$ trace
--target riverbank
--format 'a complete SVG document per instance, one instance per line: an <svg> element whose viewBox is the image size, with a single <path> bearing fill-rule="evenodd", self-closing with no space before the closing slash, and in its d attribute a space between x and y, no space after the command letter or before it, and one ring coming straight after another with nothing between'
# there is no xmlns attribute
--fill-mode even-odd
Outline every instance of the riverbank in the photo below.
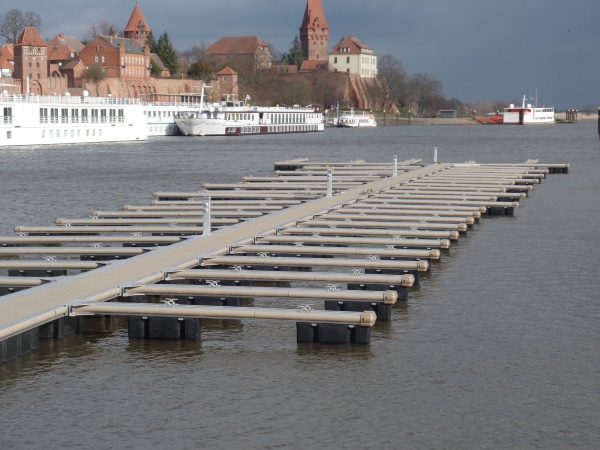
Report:
<svg viewBox="0 0 600 450"><path fill-rule="evenodd" d="M378 126L389 126L440 125L483 125L470 117L452 118L410 118L410 119L402 117L398 118L394 117L385 117L385 122L381 114L375 114ZM598 116L593 113L583 113L579 112L577 116L577 120L595 120ZM554 115L556 120L565 120L565 113L561 112L558 112Z"/></svg>
<svg viewBox="0 0 600 450"><path fill-rule="evenodd" d="M376 117L378 126L399 126L442 125L480 125L479 123L471 118L411 118L410 120L407 118L391 118L387 117L385 121L380 117Z"/></svg>

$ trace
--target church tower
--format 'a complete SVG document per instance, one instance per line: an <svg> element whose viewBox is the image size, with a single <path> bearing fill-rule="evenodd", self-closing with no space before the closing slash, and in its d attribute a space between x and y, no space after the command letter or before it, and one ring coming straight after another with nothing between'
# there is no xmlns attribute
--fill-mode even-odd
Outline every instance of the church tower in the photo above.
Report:
<svg viewBox="0 0 600 450"><path fill-rule="evenodd" d="M124 30L124 37L132 40L135 45L144 46L146 42L147 37L151 31L150 27L148 25L138 4L136 3L128 23Z"/></svg>
<svg viewBox="0 0 600 450"><path fill-rule="evenodd" d="M307 4L302 24L300 27L300 41L305 60L319 60L323 61L328 59L328 49L329 27L326 21L322 5L320 0L307 0Z"/></svg>

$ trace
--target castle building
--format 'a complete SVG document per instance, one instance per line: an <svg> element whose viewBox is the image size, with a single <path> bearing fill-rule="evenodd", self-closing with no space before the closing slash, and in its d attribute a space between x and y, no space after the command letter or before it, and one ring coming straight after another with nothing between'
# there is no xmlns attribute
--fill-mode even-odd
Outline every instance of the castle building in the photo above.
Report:
<svg viewBox="0 0 600 450"><path fill-rule="evenodd" d="M26 93L43 94L45 83L48 77L47 50L47 44L34 27L26 27L18 38L14 46L14 68L13 77L21 82L21 92Z"/></svg>
<svg viewBox="0 0 600 450"><path fill-rule="evenodd" d="M135 44L131 39L112 36L97 36L94 40L87 45L80 53L80 59L88 68L94 64L98 64L104 69L106 78L133 79L142 79L149 78L151 70L150 53L147 45L141 46Z"/></svg>
<svg viewBox="0 0 600 450"><path fill-rule="evenodd" d="M336 45L332 49L329 53L329 70L336 72L344 72L358 75L363 78L373 78L377 76L377 57L373 49L365 45L357 38L351 35L344 38Z"/></svg>
<svg viewBox="0 0 600 450"><path fill-rule="evenodd" d="M80 51L80 58L87 68L93 64L98 64L104 69L106 78L117 78L125 80L142 80L150 77L152 64L150 52L146 42L151 29L148 25L137 2L124 31L124 37L108 36L98 36Z"/></svg>
<svg viewBox="0 0 600 450"><path fill-rule="evenodd" d="M327 61L329 33L329 27L326 21L322 5L321 0L307 0L307 3L302 23L300 27L300 41L305 60L312 61Z"/></svg>

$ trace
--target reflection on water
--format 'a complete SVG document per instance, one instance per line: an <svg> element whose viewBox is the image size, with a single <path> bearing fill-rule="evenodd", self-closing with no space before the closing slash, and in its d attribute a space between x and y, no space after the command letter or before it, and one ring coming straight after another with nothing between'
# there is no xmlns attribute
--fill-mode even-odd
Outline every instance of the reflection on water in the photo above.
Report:
<svg viewBox="0 0 600 450"><path fill-rule="evenodd" d="M86 217L94 210L117 210L124 204L148 204L152 192L198 190L203 182L235 182L245 175L272 175L272 162L305 156L314 161L363 159L385 161L419 158L430 163L436 145L441 161L521 162L533 157L547 162L571 162L570 175L550 175L523 200L514 217L486 217L457 241L409 293L409 302L393 306L393 321L376 323L370 346L296 344L296 324L273 321L204 321L201 342L128 340L125 318L85 318L85 333L57 341L42 341L38 350L0 367L0 443L7 448L88 448L303 448L595 448L600 430L596 417L600 414L599 371L598 242L592 235L599 218L598 174L600 168L596 123L531 127L381 127L371 130L330 129L319 134L193 139L183 137L154 139L145 143L0 150L0 233L10 235L14 225L49 225L58 217ZM254 306L280 307L282 299L254 299Z"/></svg>

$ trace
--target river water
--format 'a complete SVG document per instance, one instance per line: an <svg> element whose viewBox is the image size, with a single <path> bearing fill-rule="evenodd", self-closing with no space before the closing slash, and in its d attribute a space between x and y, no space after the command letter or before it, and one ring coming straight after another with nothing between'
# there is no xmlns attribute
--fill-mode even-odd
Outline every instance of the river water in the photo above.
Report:
<svg viewBox="0 0 600 450"><path fill-rule="evenodd" d="M129 341L122 320L93 322L84 333L59 341L42 341L39 350L0 367L0 449L88 448L92 449L137 448L231 449L304 448L442 449L451 448L539 448L548 449L597 448L600 431L600 317L599 294L600 144L594 120L577 123L548 126L437 126L383 127L367 130L330 129L316 134L219 138L156 138L144 143L0 149L0 234L11 234L14 225L51 225L56 217L84 218L93 210L117 210L124 204L148 204L153 191L196 191L203 182L238 182L243 175L271 175L274 162L303 156L315 161L362 159L372 162L420 158L429 163L437 146L440 161L519 162L532 158L551 163L571 163L570 174L550 174L510 217L485 218L436 263L420 287L411 290L408 303L395 305L391 323L377 322L369 346L296 344L295 323L222 321L205 324L201 342Z"/></svg>

